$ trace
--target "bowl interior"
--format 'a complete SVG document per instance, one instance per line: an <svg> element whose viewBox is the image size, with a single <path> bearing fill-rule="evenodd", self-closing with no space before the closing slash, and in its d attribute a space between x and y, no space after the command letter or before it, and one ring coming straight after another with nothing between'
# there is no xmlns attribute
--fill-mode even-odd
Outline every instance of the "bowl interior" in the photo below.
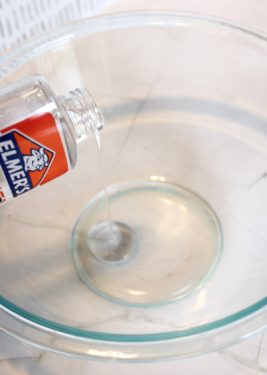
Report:
<svg viewBox="0 0 267 375"><path fill-rule="evenodd" d="M106 117L106 127L102 135L103 155L103 171L100 175L98 151L93 135L78 146L78 162L74 171L2 207L0 213L1 248L0 285L3 304L21 314L21 309L34 315L41 327L47 320L60 332L60 324L89 335L91 331L104 333L106 340L113 334L132 336L137 341L147 335L175 333L188 335L197 327L209 328L226 324L255 311L266 304L267 182L266 174L267 146L266 107L267 45L265 40L249 32L210 21L178 16L136 16L106 18L103 22L90 20L74 25L47 43L37 43L31 54L23 53L17 57L13 69L5 65L6 73L1 80L1 84L35 73L43 75L57 94L63 94L76 87L87 87ZM157 306L118 303L90 289L76 271L70 244L74 225L81 211L104 187L124 184L135 181L143 181L182 187L198 196L211 207L221 226L223 242L216 268L201 287L192 290L171 303L161 303ZM161 260L153 260L153 270L159 275L166 260L175 262L175 254L162 244ZM121 265L110 273L113 291L127 288L126 279L120 280L119 276L125 265ZM160 213L152 226L168 238L172 223ZM149 273L146 282L161 292L169 281L162 276L155 279ZM204 230L196 227L190 232L200 243ZM132 271L125 271L133 286L139 282ZM204 243L198 247L198 259L205 255L206 248ZM140 218L145 215L141 205L135 209ZM145 263L140 272L146 273L152 266ZM185 219L184 224L189 233L192 223ZM116 220L116 204L111 213Z"/></svg>

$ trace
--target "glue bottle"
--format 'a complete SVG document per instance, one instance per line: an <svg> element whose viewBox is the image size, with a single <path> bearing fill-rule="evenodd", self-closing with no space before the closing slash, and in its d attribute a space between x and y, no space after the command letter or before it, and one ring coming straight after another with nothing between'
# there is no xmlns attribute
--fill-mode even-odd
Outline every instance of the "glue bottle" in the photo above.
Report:
<svg viewBox="0 0 267 375"><path fill-rule="evenodd" d="M97 133L103 128L104 120L93 99L86 89L76 89L63 96L56 96L45 80L39 76L31 76L0 89L0 204L4 203L52 180L64 174L75 166L77 158L77 142L92 132Z"/></svg>

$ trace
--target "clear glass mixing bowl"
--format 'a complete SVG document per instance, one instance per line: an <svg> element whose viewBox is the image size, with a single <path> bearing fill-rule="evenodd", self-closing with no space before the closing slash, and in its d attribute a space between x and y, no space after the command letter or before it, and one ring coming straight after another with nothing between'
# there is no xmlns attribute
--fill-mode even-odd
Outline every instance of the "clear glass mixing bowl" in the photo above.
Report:
<svg viewBox="0 0 267 375"><path fill-rule="evenodd" d="M140 361L199 354L224 347L266 327L267 253L267 114L266 110L267 38L260 33L223 21L185 15L148 13L115 15L83 20L29 42L20 49L11 51L0 58L1 85L34 73L43 75L58 95L83 85L89 89L105 116L107 125L103 133L103 178L99 170L99 159L94 136L79 144L77 167L69 174L2 207L0 211L0 278L1 298L0 323L3 330L27 342L66 354L103 360ZM105 238L108 217L103 189L104 185L108 187L112 220L121 230L119 260L94 241L95 225L99 225Z"/></svg>

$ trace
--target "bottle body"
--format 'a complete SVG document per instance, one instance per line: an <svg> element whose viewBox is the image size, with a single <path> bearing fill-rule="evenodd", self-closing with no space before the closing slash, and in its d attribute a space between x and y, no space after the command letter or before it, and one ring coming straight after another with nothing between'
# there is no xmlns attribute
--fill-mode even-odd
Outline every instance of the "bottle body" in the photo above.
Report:
<svg viewBox="0 0 267 375"><path fill-rule="evenodd" d="M77 146L76 139L87 133L89 125L84 120L81 124L81 108L77 108L77 103L73 104L73 95L57 98L42 77L34 76L12 84L0 90L0 204L10 200L50 181L69 171L76 164ZM82 119L88 118L82 112ZM67 106L71 107L69 112Z"/></svg>

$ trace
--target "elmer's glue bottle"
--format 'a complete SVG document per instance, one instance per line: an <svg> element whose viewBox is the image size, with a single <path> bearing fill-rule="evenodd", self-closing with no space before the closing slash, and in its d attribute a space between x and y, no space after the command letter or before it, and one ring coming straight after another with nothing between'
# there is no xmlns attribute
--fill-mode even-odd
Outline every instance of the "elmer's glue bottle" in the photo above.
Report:
<svg viewBox="0 0 267 375"><path fill-rule="evenodd" d="M104 121L92 98L86 89L76 89L63 96L57 97L43 78L39 76L31 76L0 89L0 205L8 201L50 181L67 172L75 166L77 151L77 140L83 138L91 131L97 132L102 129Z"/></svg>

